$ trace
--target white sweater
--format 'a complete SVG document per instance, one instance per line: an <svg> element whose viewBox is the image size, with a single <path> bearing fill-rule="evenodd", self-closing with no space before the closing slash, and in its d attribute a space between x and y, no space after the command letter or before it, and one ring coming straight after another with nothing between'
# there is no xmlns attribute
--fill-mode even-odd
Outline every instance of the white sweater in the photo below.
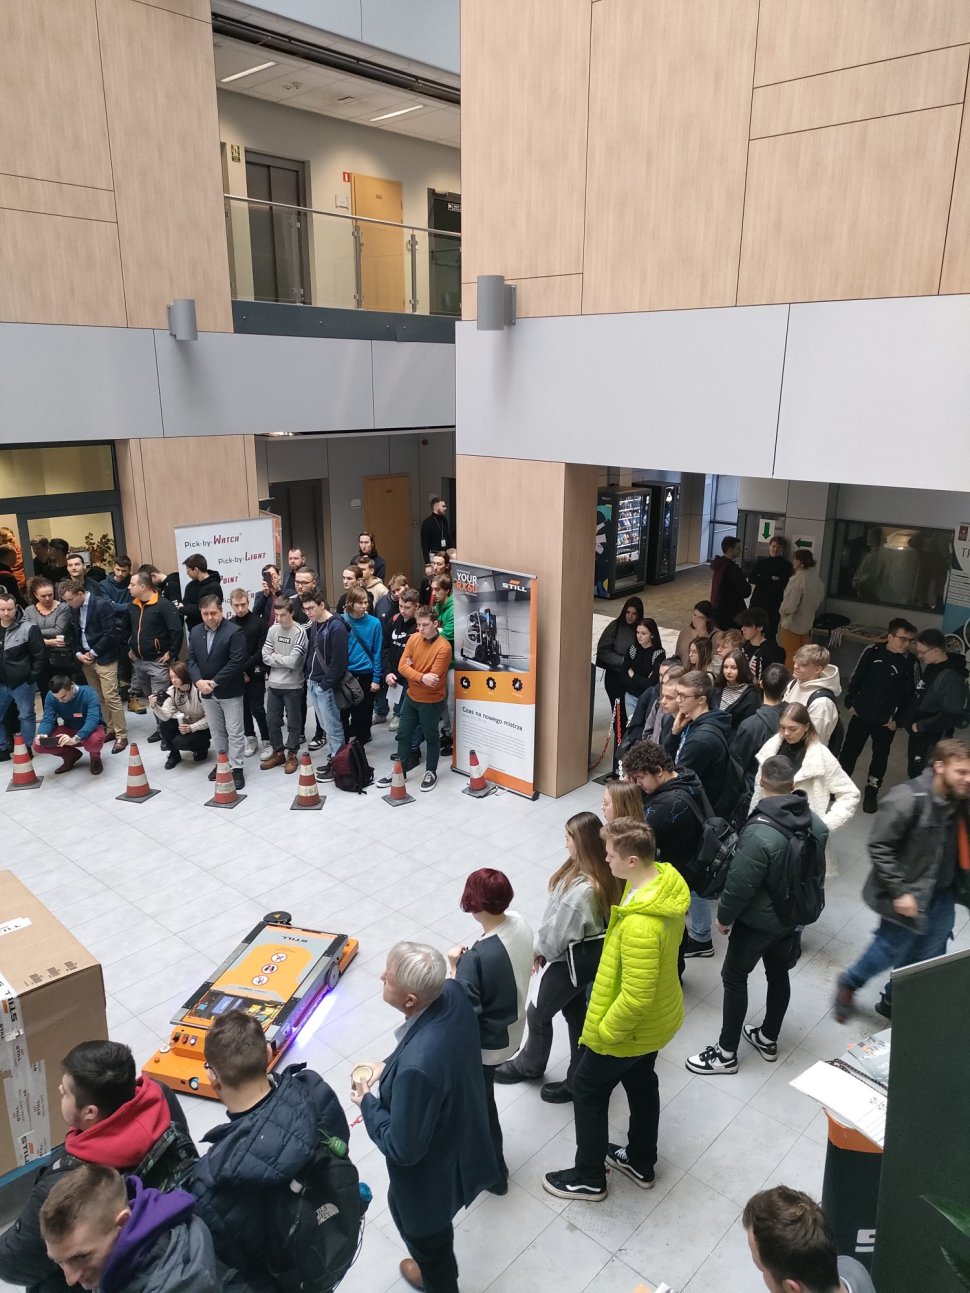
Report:
<svg viewBox="0 0 970 1293"><path fill-rule="evenodd" d="M845 824L853 817L861 798L860 792L825 745L818 739L807 746L802 764L794 776L794 789L804 791L811 809L832 832ZM782 740L781 734L776 734L767 741L757 753L759 769L766 759L779 753ZM752 811L763 796L759 772L751 802Z"/></svg>

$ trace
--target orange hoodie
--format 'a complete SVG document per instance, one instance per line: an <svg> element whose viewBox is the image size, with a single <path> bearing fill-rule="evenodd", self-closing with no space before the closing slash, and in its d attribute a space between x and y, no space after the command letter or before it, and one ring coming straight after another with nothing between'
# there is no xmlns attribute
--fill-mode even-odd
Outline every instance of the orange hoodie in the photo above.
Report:
<svg viewBox="0 0 970 1293"><path fill-rule="evenodd" d="M447 676L452 657L452 649L446 638L439 633L433 641L424 640L420 632L415 632L407 639L397 671L408 680L408 696L416 703L432 703L444 700L447 683ZM439 684L434 688L426 686L422 681L422 676L430 671L439 675Z"/></svg>

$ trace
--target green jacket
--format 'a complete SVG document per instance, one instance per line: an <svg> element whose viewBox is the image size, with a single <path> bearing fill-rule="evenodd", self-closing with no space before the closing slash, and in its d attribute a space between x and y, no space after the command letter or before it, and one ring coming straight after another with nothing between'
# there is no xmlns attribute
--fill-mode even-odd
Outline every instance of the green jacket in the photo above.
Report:
<svg viewBox="0 0 970 1293"><path fill-rule="evenodd" d="M445 602L441 604L436 604L432 609L439 626L440 633L448 641L452 648L452 660L449 666L450 670L454 668L454 596L450 593Z"/></svg>
<svg viewBox="0 0 970 1293"><path fill-rule="evenodd" d="M658 1051L676 1035L683 1018L683 998L677 971L678 950L682 939L690 895L686 884L673 865L657 862L658 879L641 888L630 903L613 907L580 1042L596 1053L626 1058Z"/></svg>

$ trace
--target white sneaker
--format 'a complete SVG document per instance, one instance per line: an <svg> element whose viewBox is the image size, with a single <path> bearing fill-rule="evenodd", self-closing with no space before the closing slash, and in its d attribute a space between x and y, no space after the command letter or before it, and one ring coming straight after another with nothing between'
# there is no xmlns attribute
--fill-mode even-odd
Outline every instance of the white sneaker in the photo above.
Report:
<svg viewBox="0 0 970 1293"><path fill-rule="evenodd" d="M399 718L397 715L390 717L387 724L388 730L392 732L397 730L399 726Z"/></svg>
<svg viewBox="0 0 970 1293"><path fill-rule="evenodd" d="M263 741L259 751L261 760L267 759L273 752L273 747L269 741ZM249 753L248 748L247 749L247 753Z"/></svg>
<svg viewBox="0 0 970 1293"><path fill-rule="evenodd" d="M249 736L245 738L245 757L251 757L257 753L258 743L255 736Z"/></svg>

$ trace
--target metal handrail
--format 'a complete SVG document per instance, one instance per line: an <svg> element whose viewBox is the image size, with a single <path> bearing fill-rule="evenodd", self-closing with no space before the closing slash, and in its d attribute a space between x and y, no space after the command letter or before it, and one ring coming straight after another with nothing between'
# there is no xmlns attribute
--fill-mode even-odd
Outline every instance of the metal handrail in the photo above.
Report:
<svg viewBox="0 0 970 1293"><path fill-rule="evenodd" d="M271 207L308 214L319 214L326 217L349 220L356 223L369 223L398 229L429 233L441 237L450 237L460 241L462 234L428 227L387 221L356 215L304 207L276 202L269 200L253 199L239 195L223 194L225 200L263 207Z"/></svg>

